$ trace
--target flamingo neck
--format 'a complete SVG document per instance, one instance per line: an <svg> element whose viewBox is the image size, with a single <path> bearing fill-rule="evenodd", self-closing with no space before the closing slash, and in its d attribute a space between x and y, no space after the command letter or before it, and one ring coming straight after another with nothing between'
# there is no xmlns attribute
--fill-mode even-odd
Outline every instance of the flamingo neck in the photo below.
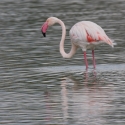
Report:
<svg viewBox="0 0 125 125"><path fill-rule="evenodd" d="M67 54L64 49L64 43L66 35L66 28L63 22L59 19L58 22L61 26L62 28L62 37L60 43L60 52L64 59L65 58L71 58L75 53L77 49L77 47L71 42L72 43L72 47L69 53Z"/></svg>

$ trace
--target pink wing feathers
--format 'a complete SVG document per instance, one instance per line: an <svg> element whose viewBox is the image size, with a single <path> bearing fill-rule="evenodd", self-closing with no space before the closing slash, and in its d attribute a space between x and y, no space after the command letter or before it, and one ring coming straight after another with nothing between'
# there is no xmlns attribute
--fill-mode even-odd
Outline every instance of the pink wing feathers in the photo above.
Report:
<svg viewBox="0 0 125 125"><path fill-rule="evenodd" d="M88 21L82 21L78 23L77 23L72 27L70 31L70 35L72 35L72 37L79 39L79 40L89 42L89 43L102 41L108 44L113 47L114 46L114 42L108 37L102 28L98 25L92 22Z"/></svg>

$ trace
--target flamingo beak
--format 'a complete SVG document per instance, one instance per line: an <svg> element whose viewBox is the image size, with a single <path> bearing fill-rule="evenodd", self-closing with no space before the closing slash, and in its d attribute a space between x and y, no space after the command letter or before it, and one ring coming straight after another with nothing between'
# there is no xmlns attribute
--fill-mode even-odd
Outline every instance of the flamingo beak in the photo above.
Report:
<svg viewBox="0 0 125 125"><path fill-rule="evenodd" d="M46 37L46 33L42 32L43 36Z"/></svg>
<svg viewBox="0 0 125 125"><path fill-rule="evenodd" d="M42 25L41 30L41 31L44 37L46 37L46 32L48 28L48 22L46 22Z"/></svg>

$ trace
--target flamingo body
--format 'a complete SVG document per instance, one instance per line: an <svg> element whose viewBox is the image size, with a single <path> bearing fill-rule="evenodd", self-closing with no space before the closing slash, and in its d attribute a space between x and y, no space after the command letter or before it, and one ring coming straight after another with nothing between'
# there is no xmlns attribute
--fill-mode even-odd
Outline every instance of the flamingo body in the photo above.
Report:
<svg viewBox="0 0 125 125"><path fill-rule="evenodd" d="M113 44L114 45L112 40L109 38L108 37L102 28L98 25L92 22L88 21L83 21L76 23L71 29L69 34L70 34L71 41L77 46L81 48L82 48L83 51L86 51L88 49L93 49L98 45L103 44L101 43L106 43L112 46L113 48Z"/></svg>
<svg viewBox="0 0 125 125"><path fill-rule="evenodd" d="M59 23L61 25L62 29L62 37L60 43L60 51L61 55L65 58L70 58L75 54L78 47L79 47L83 50L84 54L85 63L86 65L86 69L88 69L88 64L86 55L86 51L87 49L91 49L92 51L93 63L94 69L96 66L94 55L94 50L96 46L102 44L102 43L106 43L113 47L115 43L108 37L103 29L98 25L97 24L90 21L82 21L75 24L71 29L69 33L71 41L71 49L69 53L65 53L64 48L64 44L66 33L66 28L63 22L59 19L55 17L49 17L43 25L42 24L41 30L45 38L46 35L45 34L49 26L51 26L55 24L55 23Z"/></svg>

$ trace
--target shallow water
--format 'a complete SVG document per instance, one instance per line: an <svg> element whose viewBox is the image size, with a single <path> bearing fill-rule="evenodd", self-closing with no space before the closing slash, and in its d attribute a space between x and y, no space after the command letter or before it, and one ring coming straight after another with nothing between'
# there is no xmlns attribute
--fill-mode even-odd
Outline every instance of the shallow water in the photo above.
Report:
<svg viewBox="0 0 125 125"><path fill-rule="evenodd" d="M124 34L125 30L125 4L124 0L114 1L115 0L107 1L102 0L98 1L85 1L77 0L62 2L54 0L48 0L44 1L40 0L35 1L31 0L20 1L10 0L0 0L0 33L1 37L0 42L1 43L0 50L0 103L0 124L13 125L34 125L38 124L45 125L89 125L125 125L125 105L124 107L125 100L125 63L125 48L124 50L125 42L124 43L125 36ZM92 64L91 50L87 50L87 54L89 65L89 70L85 72L85 67L83 59L83 55L81 49L79 49L72 59L63 59L59 52L59 43L61 36L61 26L56 25L48 29L46 38L43 38L40 29L44 21L51 16L55 16L64 21L67 29L67 35L65 45L66 52L68 52L70 48L70 40L68 34L71 27L77 22L83 20L89 20L97 23L105 30L109 37L113 39L117 44L114 49L107 45L102 45L95 50L95 56L97 65L97 69L93 71Z"/></svg>

